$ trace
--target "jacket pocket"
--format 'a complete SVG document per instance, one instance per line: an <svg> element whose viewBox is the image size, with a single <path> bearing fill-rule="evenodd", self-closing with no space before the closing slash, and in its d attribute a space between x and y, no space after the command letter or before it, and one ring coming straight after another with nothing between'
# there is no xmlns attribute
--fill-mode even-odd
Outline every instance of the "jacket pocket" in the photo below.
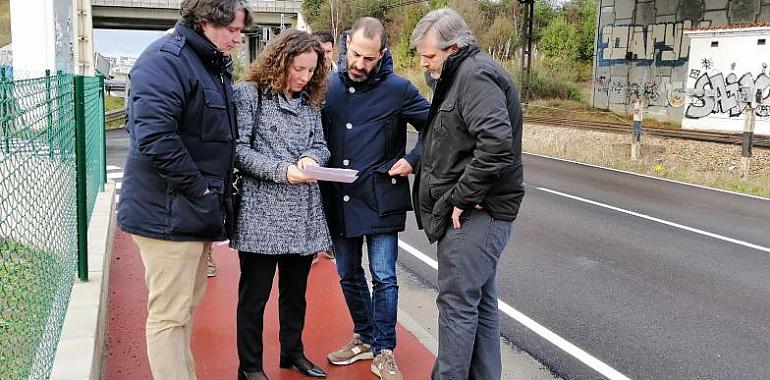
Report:
<svg viewBox="0 0 770 380"><path fill-rule="evenodd" d="M429 225L425 226L426 235L431 243L438 241L444 236L449 225L452 209L452 204L449 200L451 196L451 191L445 193L434 203L431 215L431 219Z"/></svg>
<svg viewBox="0 0 770 380"><path fill-rule="evenodd" d="M229 112L226 101L219 90L204 88L203 91L205 105L202 111L201 126L201 141L207 141L225 142L233 140L230 124Z"/></svg>
<svg viewBox="0 0 770 380"><path fill-rule="evenodd" d="M170 195L172 198L170 214L170 231L172 235L175 234L194 235L203 238L216 238L221 236L224 226L224 214L222 209L224 194L224 181L216 178L208 178L210 193L197 197L188 197L178 192L174 192Z"/></svg>
<svg viewBox="0 0 770 380"><path fill-rule="evenodd" d="M436 121L434 125L434 139L440 140L448 137L455 123L454 121L455 111L455 99L448 99L439 107L439 111L436 116Z"/></svg>
<svg viewBox="0 0 770 380"><path fill-rule="evenodd" d="M395 214L404 213L412 210L411 196L410 194L408 177L396 176L389 176L388 171L397 160L392 160L378 167L373 170L373 192L375 196L376 209L380 216L385 216Z"/></svg>

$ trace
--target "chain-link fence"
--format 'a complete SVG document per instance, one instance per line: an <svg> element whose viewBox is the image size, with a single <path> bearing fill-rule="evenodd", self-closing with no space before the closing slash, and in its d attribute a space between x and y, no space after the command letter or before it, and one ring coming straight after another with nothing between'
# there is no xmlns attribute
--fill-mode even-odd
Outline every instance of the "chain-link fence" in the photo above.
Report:
<svg viewBox="0 0 770 380"><path fill-rule="evenodd" d="M0 379L45 379L49 376L70 294L80 260L85 254L85 234L96 196L105 181L105 155L102 79L61 74L32 79L13 81L0 72ZM79 273L84 280L87 273Z"/></svg>

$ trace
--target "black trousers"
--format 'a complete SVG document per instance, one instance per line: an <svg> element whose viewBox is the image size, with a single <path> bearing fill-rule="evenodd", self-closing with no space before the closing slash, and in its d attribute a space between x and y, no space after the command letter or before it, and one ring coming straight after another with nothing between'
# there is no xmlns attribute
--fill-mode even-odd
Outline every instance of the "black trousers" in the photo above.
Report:
<svg viewBox="0 0 770 380"><path fill-rule="evenodd" d="M265 307L270 295L276 268L279 270L279 296L280 346L281 358L290 359L298 358L303 356L302 334L305 322L307 281L312 261L312 255L304 256L291 254L281 255L272 255L244 252L239 252L241 275L239 283L239 295L237 309L237 346L240 364L239 371L263 371L263 318Z"/></svg>

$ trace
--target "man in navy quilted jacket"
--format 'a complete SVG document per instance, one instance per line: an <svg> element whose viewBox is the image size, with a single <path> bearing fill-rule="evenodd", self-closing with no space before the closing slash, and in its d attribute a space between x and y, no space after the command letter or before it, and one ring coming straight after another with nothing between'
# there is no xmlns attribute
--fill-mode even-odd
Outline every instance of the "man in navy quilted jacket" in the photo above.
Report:
<svg viewBox="0 0 770 380"><path fill-rule="evenodd" d="M398 232L405 230L406 212L412 209L408 178L418 161L421 147L420 141L407 155L406 150L407 122L420 131L427 118L430 105L410 82L394 74L392 57L387 48L387 33L379 20L369 17L358 20L340 43L339 72L331 76L323 112L325 136L332 156L327 166L359 170L358 180L350 184L321 182L325 210L331 232L341 286L354 324L354 337L350 342L326 357L331 364L344 365L363 359L373 359L371 370L382 379L402 379L393 355L396 342L398 287L396 276L396 262L398 254ZM369 291L362 266L362 248L366 241L374 293Z"/></svg>
<svg viewBox="0 0 770 380"><path fill-rule="evenodd" d="M235 114L232 99L230 51L241 42L241 30L250 24L252 17L246 0L184 0L180 7L181 18L173 30L150 45L140 56L129 74L131 88L129 96L127 129L130 139L118 216L120 227L132 236L140 249L148 292L148 317L146 327L147 351L154 379L196 379L190 346L192 313L206 291L207 254L212 241L225 240L225 216L232 203L229 190L233 166L236 135Z"/></svg>

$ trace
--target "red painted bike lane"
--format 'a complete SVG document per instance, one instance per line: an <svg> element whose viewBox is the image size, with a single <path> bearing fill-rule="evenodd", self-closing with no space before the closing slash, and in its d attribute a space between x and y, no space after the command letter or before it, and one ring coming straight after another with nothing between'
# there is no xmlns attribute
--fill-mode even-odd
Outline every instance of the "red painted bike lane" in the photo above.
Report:
<svg viewBox="0 0 770 380"><path fill-rule="evenodd" d="M146 315L147 290L143 278L143 266L136 246L128 234L119 231L115 238L110 272L109 297L108 340L104 364L104 380L151 379L146 353L144 326ZM235 314L239 272L237 255L224 244L215 247L214 258L218 268L217 276L209 279L206 296L194 315L192 345L196 363L196 371L198 379L235 379L238 365L235 330ZM333 262L322 258L311 270L307 296L308 304L304 336L305 353L309 359L326 370L330 379L377 379L369 370L370 361L360 361L348 366L334 366L327 363L324 356L348 341L352 335L352 324L341 291ZM428 379L435 357L413 335L399 324L396 357L406 380ZM278 329L277 294L275 285L265 312L264 351L264 369L271 380L293 380L308 379L296 371L278 368Z"/></svg>

